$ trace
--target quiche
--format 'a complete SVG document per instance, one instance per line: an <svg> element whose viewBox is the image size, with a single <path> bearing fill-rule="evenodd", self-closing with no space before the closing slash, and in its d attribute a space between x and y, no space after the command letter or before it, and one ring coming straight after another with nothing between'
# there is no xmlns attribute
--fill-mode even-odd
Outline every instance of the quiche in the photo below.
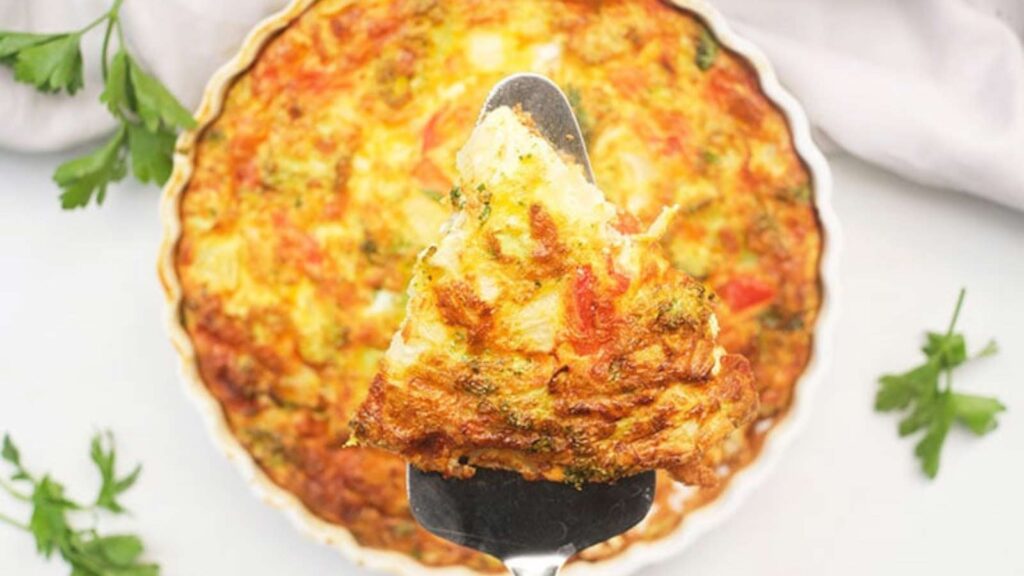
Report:
<svg viewBox="0 0 1024 576"><path fill-rule="evenodd" d="M673 210L666 210L646 233L629 233L631 218L622 218L615 207L531 125L531 118L502 106L486 115L457 156L456 210L441 240L423 252L413 270L406 314L353 425L358 442L399 453L418 468L461 477L472 476L475 466L513 470L526 478L576 483L609 481L655 469L670 469L683 479L715 479L703 456L754 417L757 400L748 363L740 356L726 356L716 342L718 328L707 287L670 265L658 241Z"/></svg>
<svg viewBox="0 0 1024 576"><path fill-rule="evenodd" d="M441 240L440 228L456 210L448 193L456 181L456 151L468 140L482 102L495 82L514 72L537 71L565 88L581 121L598 184L610 202L646 231L668 205L680 207L659 240L672 267L694 278L719 297L711 305L720 325L718 341L725 350L748 358L760 404L754 420L702 455L719 479L718 487L692 489L660 472L654 510L644 522L624 535L584 552L583 561L604 560L636 544L686 532L685 516L716 498L738 471L756 459L763 442L786 416L811 354L823 293L819 271L825 241L816 203L819 184L802 158L787 115L763 91L757 74L744 58L722 45L699 17L663 0L325 0L299 3L273 29L265 28L249 42L229 74L219 75L198 115L201 126L179 142L180 157L164 198L169 218L161 273L173 308L175 337L194 387L244 460L256 467L273 493L287 495L321 525L337 526L332 538L429 566L462 566L486 572L501 569L493 560L434 538L415 524L407 506L402 458L372 447L346 448L357 409L366 399L386 351L405 314L407 288L419 252Z"/></svg>

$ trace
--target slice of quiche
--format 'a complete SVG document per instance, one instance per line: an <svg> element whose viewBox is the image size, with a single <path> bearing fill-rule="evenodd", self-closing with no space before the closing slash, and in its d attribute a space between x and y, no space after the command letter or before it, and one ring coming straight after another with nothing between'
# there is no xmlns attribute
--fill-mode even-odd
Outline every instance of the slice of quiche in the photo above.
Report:
<svg viewBox="0 0 1024 576"><path fill-rule="evenodd" d="M670 266L658 241L673 211L665 211L646 233L634 233L635 223L619 213L584 176L581 169L562 156L515 111L499 107L480 123L456 158L460 182L450 195L456 210L440 242L421 253L411 281L405 321L393 339L368 396L353 423L356 442L397 452L421 469L467 478L477 466L517 471L527 478L581 483L607 481L661 467L690 483L710 483L715 475L705 464L707 456L756 415L757 399L747 360L726 353L716 345L717 322L712 310L713 296L702 284Z"/></svg>

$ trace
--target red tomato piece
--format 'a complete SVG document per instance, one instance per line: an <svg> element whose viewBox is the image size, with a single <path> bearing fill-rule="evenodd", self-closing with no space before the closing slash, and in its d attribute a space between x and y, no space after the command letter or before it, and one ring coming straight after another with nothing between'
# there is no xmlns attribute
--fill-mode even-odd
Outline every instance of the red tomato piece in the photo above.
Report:
<svg viewBox="0 0 1024 576"><path fill-rule="evenodd" d="M424 154L428 152L441 143L442 139L439 126L442 115L447 111L447 106L444 106L433 115L431 117L426 124L423 130L422 137L422 145L421 149Z"/></svg>
<svg viewBox="0 0 1024 576"><path fill-rule="evenodd" d="M615 315L614 305L612 301L604 298L598 292L598 280L589 265L575 269L571 292L570 340L576 353L588 355L599 353L614 336L618 320Z"/></svg>
<svg viewBox="0 0 1024 576"><path fill-rule="evenodd" d="M729 305L730 309L737 312L772 300L776 293L775 287L756 278L748 276L741 276L732 279L717 288L717 294Z"/></svg>
<svg viewBox="0 0 1024 576"><path fill-rule="evenodd" d="M596 280L590 266L577 268L573 283L573 291L574 307L579 335L584 339L592 335L596 326L596 305L595 286Z"/></svg>
<svg viewBox="0 0 1024 576"><path fill-rule="evenodd" d="M447 191L451 186L451 182L442 170L435 164L428 159L424 159L413 169L412 174L423 188L432 190L436 192L443 193Z"/></svg>

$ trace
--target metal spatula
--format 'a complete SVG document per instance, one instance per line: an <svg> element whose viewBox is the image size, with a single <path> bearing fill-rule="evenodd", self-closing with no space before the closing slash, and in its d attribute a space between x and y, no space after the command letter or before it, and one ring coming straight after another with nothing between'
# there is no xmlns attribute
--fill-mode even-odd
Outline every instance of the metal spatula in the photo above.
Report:
<svg viewBox="0 0 1024 576"><path fill-rule="evenodd" d="M502 106L513 108L518 104L524 112L529 113L540 133L559 150L570 155L576 163L581 166L588 181L594 184L594 178L584 140L579 125L567 98L555 83L543 76L535 74L522 73L509 76L495 85L485 102L477 121L478 124L488 113Z"/></svg>
<svg viewBox="0 0 1024 576"><path fill-rule="evenodd" d="M451 542L495 556L516 576L554 576L571 556L587 547L602 542L627 530L646 516L652 504L655 486L655 473L650 472L620 480L613 484L585 484L581 488L559 483L526 481L516 473L481 469L469 480L447 479L436 473L427 473L408 466L408 494L413 516L428 531ZM560 150L572 156L583 169L588 180L594 182L593 175L580 129L566 97L554 83L540 75L518 74L504 79L493 89L484 106L481 117L498 107L520 105L523 111L530 113L540 132Z"/></svg>
<svg viewBox="0 0 1024 576"><path fill-rule="evenodd" d="M470 480L445 479L441 474L424 472L408 466L408 491L413 516L428 531L451 542L495 556L516 576L554 576L568 559L577 552L622 533L641 521L650 510L655 490L655 473L649 472L621 480L613 484L586 484L579 488L567 484L548 482L530 482L513 472L479 469Z"/></svg>

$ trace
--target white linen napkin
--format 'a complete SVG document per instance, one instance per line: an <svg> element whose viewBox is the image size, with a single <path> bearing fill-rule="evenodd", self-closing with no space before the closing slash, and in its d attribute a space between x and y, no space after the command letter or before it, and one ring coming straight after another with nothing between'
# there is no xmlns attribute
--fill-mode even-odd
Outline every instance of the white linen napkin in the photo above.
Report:
<svg viewBox="0 0 1024 576"><path fill-rule="evenodd" d="M1013 0L712 0L739 32L761 46L775 66L782 81L804 105L813 124L834 143L849 152L918 182L968 192L1024 211L1024 2ZM254 24L285 4L286 0L128 0L122 10L126 34L136 53L188 106L195 106L210 75L233 54ZM98 137L113 125L96 99L100 89L96 59L98 37L86 46L87 88L73 99L40 95L28 87L14 84L9 71L0 71L0 107L6 119L0 123L0 147L35 152L64 148ZM0 5L0 29L52 31L77 27L106 10L109 0L18 0Z"/></svg>

